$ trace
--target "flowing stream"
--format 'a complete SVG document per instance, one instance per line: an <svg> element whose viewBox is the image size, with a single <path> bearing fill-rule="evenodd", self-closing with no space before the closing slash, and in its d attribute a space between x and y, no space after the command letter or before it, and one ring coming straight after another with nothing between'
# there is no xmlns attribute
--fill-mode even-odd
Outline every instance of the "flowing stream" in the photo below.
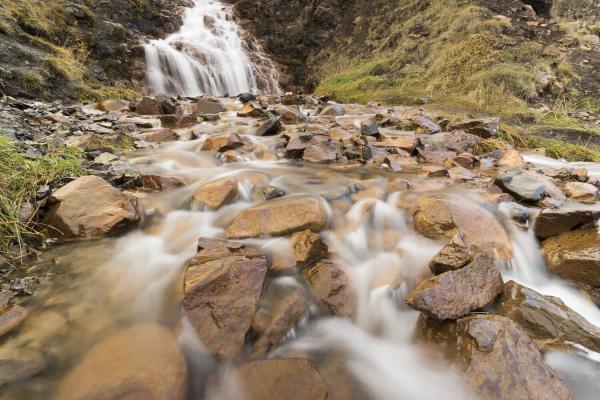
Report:
<svg viewBox="0 0 600 400"><path fill-rule="evenodd" d="M194 0L194 7L185 10L182 24L179 31L170 35L164 39L154 40L145 45L147 65L147 78L151 94L161 94L191 96L208 95L214 96L235 95L246 92L273 94L279 94L278 71L256 42L243 39L249 37L235 22L231 7L216 0Z"/></svg>

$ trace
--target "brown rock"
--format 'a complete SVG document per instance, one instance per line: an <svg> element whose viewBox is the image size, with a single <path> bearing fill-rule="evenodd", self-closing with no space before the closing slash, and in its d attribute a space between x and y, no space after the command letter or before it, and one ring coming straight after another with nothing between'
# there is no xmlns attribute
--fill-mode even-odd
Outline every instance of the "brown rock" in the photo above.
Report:
<svg viewBox="0 0 600 400"><path fill-rule="evenodd" d="M193 196L192 203L195 207L203 208L218 209L224 205L230 203L237 197L238 191L238 184L242 183L246 183L253 186L258 185L266 185L269 181L268 175L258 173L253 174L234 176L218 179L204 184L197 189Z"/></svg>
<svg viewBox="0 0 600 400"><path fill-rule="evenodd" d="M95 345L67 375L60 384L56 398L60 400L93 400L116 399L182 400L186 397L187 383L187 370L186 363L175 337L166 329L158 325L144 324L138 325L113 335Z"/></svg>
<svg viewBox="0 0 600 400"><path fill-rule="evenodd" d="M463 232L465 243L472 249L481 251L488 256L506 260L512 258L512 248L510 240L503 227L492 213L482 206L468 199L453 195L430 195L419 198L413 214L415 228L417 232L431 239L451 238L458 232Z"/></svg>
<svg viewBox="0 0 600 400"><path fill-rule="evenodd" d="M225 256L213 259L222 250L235 253L245 252L244 248L224 244L218 242L208 247L208 252L201 250L196 257L189 261L185 269L183 310L202 342L213 355L222 358L229 358L237 355L243 350L246 334L250 328L264 284L268 267L266 257L254 254Z"/></svg>
<svg viewBox="0 0 600 400"><path fill-rule="evenodd" d="M461 269L444 273L426 280L409 294L406 300L407 304L416 309L441 320L452 319L457 319L473 311L489 305L502 291L503 280L492 259L480 256L470 264Z"/></svg>
<svg viewBox="0 0 600 400"><path fill-rule="evenodd" d="M174 115L165 115L160 117L161 125L166 128L185 128L193 126L198 123L196 115L191 114L185 115L181 115L178 114Z"/></svg>
<svg viewBox="0 0 600 400"><path fill-rule="evenodd" d="M283 106L279 106L275 108L275 111L279 117L282 123L288 125L294 125L299 124L305 122L306 118L300 110L294 108Z"/></svg>
<svg viewBox="0 0 600 400"><path fill-rule="evenodd" d="M565 191L567 195L571 198L582 201L592 201L596 199L598 195L598 188L592 184L581 182L569 182L565 184Z"/></svg>
<svg viewBox="0 0 600 400"><path fill-rule="evenodd" d="M381 129L377 141L372 142L372 145L376 147L392 149L397 148L407 152L412 153L416 148L417 144L417 140L415 132L405 131L398 131L387 129Z"/></svg>
<svg viewBox="0 0 600 400"><path fill-rule="evenodd" d="M331 163L336 161L338 152L338 147L337 143L333 142L321 142L323 143L314 144L307 147L305 149L302 157L303 161L322 164Z"/></svg>
<svg viewBox="0 0 600 400"><path fill-rule="evenodd" d="M573 229L578 226L586 224L592 224L600 218L600 205L596 204L584 205L586 204L568 204L562 208L552 209L549 208L542 210L536 219L534 227L536 236L543 239L548 238Z"/></svg>
<svg viewBox="0 0 600 400"><path fill-rule="evenodd" d="M206 400L238 400L242 398L249 400L324 400L328 399L328 389L317 372L313 368L307 359L271 359L269 360L258 360L247 363L226 372L221 384L209 383L205 396ZM239 385L237 389L231 386L234 381Z"/></svg>
<svg viewBox="0 0 600 400"><path fill-rule="evenodd" d="M540 352L521 327L509 319L501 316L491 315L474 315L455 322L440 322L430 318L423 318L420 322L424 336L439 343L448 354L463 370L465 381L477 400L571 400L572 396L568 389L551 368L546 365Z"/></svg>
<svg viewBox="0 0 600 400"><path fill-rule="evenodd" d="M170 190L178 188L185 186L185 182L181 178L169 176L151 175L140 175L141 185L145 190L154 191L163 191Z"/></svg>
<svg viewBox="0 0 600 400"><path fill-rule="evenodd" d="M256 103L250 101L250 102L245 103L238 112L237 115L239 117L254 117L256 118L263 117L265 114L262 109L262 107Z"/></svg>
<svg viewBox="0 0 600 400"><path fill-rule="evenodd" d="M139 220L136 208L137 204L136 200L121 193L101 178L94 176L85 176L76 179L56 191L48 198L50 209L42 222L49 227L50 235L54 237L68 238L79 237L95 237L118 233L137 224Z"/></svg>
<svg viewBox="0 0 600 400"><path fill-rule="evenodd" d="M280 236L306 229L318 232L326 228L329 223L325 206L320 198L309 196L288 196L269 201L257 206L246 209L239 214L225 231L225 237L233 239L238 239L265 236Z"/></svg>
<svg viewBox="0 0 600 400"><path fill-rule="evenodd" d="M193 109L194 113L199 114L218 114L227 110L223 105L216 100L204 99L198 99L193 105Z"/></svg>
<svg viewBox="0 0 600 400"><path fill-rule="evenodd" d="M419 160L423 163L433 164L437 164L441 165L447 160L451 160L456 157L456 153L452 151L437 151L419 150Z"/></svg>
<svg viewBox="0 0 600 400"><path fill-rule="evenodd" d="M464 242L464 234L458 232L440 251L432 260L429 265L431 271L436 275L446 272L456 270L461 268L468 264L473 259L468 245Z"/></svg>
<svg viewBox="0 0 600 400"><path fill-rule="evenodd" d="M518 168L523 169L527 167L527 165L520 153L516 150L510 149L503 153L501 157L497 161L497 165L500 167L505 167Z"/></svg>
<svg viewBox="0 0 600 400"><path fill-rule="evenodd" d="M229 134L221 134L210 136L206 139L202 146L201 150L206 151L216 151L223 152L229 150L235 149L244 145L243 139L237 134L233 133Z"/></svg>
<svg viewBox="0 0 600 400"><path fill-rule="evenodd" d="M176 114L177 110L177 104L175 100L169 97L161 95L159 95L153 98L151 97L144 97L138 105L136 110L137 114L142 115L161 115Z"/></svg>
<svg viewBox="0 0 600 400"><path fill-rule="evenodd" d="M355 309L355 295L352 286L348 270L342 265L331 260L325 259L317 262L311 266L303 269L302 273L311 294L318 303L336 316L347 317L352 317Z"/></svg>
<svg viewBox="0 0 600 400"><path fill-rule="evenodd" d="M323 116L341 116L345 114L346 113L345 108L338 104L331 104L326 106L318 113L318 115Z"/></svg>
<svg viewBox="0 0 600 400"><path fill-rule="evenodd" d="M23 320L29 315L26 309L18 305L13 305L5 309L0 310L0 337L4 335L20 325Z"/></svg>
<svg viewBox="0 0 600 400"><path fill-rule="evenodd" d="M130 102L124 100L114 99L108 99L102 101L97 104L97 108L100 110L109 112L111 111L115 112L128 111Z"/></svg>
<svg viewBox="0 0 600 400"><path fill-rule="evenodd" d="M178 137L173 130L166 128L162 128L164 129L159 129L141 133L135 135L134 138L137 140L143 140L149 142L164 142L169 141L176 140Z"/></svg>
<svg viewBox="0 0 600 400"><path fill-rule="evenodd" d="M550 340L560 344L566 341L580 344L596 352L600 351L600 329L591 324L581 316L568 307L558 298L542 295L511 280L504 287L503 293L498 299L495 307L497 313L509 318L519 324L533 340L545 341Z"/></svg>
<svg viewBox="0 0 600 400"><path fill-rule="evenodd" d="M307 229L301 232L297 232L292 235L292 243L294 248L296 261L298 265L305 266L319 259L326 257L328 253L328 246L322 241L321 237L318 233L314 233Z"/></svg>
<svg viewBox="0 0 600 400"><path fill-rule="evenodd" d="M25 380L36 375L46 368L47 363L43 355L37 351L29 349L12 347L5 342L0 348L0 388L5 385L13 382Z"/></svg>
<svg viewBox="0 0 600 400"><path fill-rule="evenodd" d="M470 134L478 136L482 138L489 138L497 136L499 129L500 119L496 117L493 118L475 119L468 120L463 122L452 124L452 128L458 130L463 130Z"/></svg>

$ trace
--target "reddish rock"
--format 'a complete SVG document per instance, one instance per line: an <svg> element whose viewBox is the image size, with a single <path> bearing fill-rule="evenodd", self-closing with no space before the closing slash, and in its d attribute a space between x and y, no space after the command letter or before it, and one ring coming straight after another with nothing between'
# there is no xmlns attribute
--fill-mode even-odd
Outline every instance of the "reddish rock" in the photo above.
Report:
<svg viewBox="0 0 600 400"><path fill-rule="evenodd" d="M349 273L346 267L331 260L325 259L316 262L312 266L302 269L302 273L311 294L318 303L333 314L342 317L353 317L356 304L355 294L351 284Z"/></svg>

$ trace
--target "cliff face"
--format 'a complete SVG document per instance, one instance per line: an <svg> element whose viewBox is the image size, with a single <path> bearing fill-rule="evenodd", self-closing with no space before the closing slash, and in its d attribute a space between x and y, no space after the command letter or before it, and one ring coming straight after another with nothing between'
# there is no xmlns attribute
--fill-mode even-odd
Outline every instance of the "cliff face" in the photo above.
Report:
<svg viewBox="0 0 600 400"><path fill-rule="evenodd" d="M143 80L143 51L138 44L146 38L160 37L178 28L182 6L190 4L188 0L4 0L0 12L0 92L15 96L44 99L65 98L74 100L103 97L124 97L133 96L131 89L139 89Z"/></svg>

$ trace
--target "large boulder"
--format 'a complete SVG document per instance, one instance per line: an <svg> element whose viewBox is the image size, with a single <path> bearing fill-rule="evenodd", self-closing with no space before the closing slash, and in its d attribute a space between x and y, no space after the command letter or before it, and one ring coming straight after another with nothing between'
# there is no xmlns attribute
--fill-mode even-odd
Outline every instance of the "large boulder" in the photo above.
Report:
<svg viewBox="0 0 600 400"><path fill-rule="evenodd" d="M510 240L506 232L494 214L479 204L463 197L452 195L429 195L421 197L418 201L413 213L415 230L419 233L431 239L453 238L458 232L462 232L464 241L470 248L481 252L491 257L507 260L512 258L512 248Z"/></svg>
<svg viewBox="0 0 600 400"><path fill-rule="evenodd" d="M241 244L218 240L200 239L197 255L189 261L185 269L183 311L208 351L219 358L227 358L236 356L243 350L246 334L249 330L263 289L268 268L267 258Z"/></svg>
<svg viewBox="0 0 600 400"><path fill-rule="evenodd" d="M555 209L548 208L541 211L536 219L534 226L536 236L542 239L545 239L571 230L579 226L587 224L592 224L600 218L600 204L594 204L568 203L563 207Z"/></svg>
<svg viewBox="0 0 600 400"><path fill-rule="evenodd" d="M48 198L49 210L42 222L49 227L50 236L64 238L84 237L88 238L118 233L137 224L140 220L137 210L137 200L125 195L100 178L95 176L85 176L76 179L56 191Z"/></svg>
<svg viewBox="0 0 600 400"><path fill-rule="evenodd" d="M337 262L327 259L323 259L308 267L302 269L302 274L308 287L309 291L318 304L336 316L347 317L353 317L356 305L356 299L349 272L345 266Z"/></svg>
<svg viewBox="0 0 600 400"><path fill-rule="evenodd" d="M56 398L60 400L95 400L118 399L177 400L185 399L187 388L187 369L185 359L173 334L162 326L151 324L142 324L119 332L98 343L84 355L82 359L67 375L60 384Z"/></svg>
<svg viewBox="0 0 600 400"><path fill-rule="evenodd" d="M564 304L560 299L554 297L542 295L511 280L505 285L504 289L495 306L497 313L511 319L523 327L532 339L542 341L551 341L559 345L566 341L580 344L596 352L600 352L600 330Z"/></svg>
<svg viewBox="0 0 600 400"><path fill-rule="evenodd" d="M415 309L441 320L452 319L457 319L468 314L472 311L480 309L492 303L497 296L502 292L503 280L493 260L481 255L468 265L458 270L446 272L440 275L431 278L423 282L409 294L406 300L407 304Z"/></svg>
<svg viewBox="0 0 600 400"><path fill-rule="evenodd" d="M549 271L567 280L582 284L594 291L600 290L600 234L595 226L568 232L549 238L543 242L543 251L548 267Z"/></svg>
<svg viewBox="0 0 600 400"><path fill-rule="evenodd" d="M233 369L228 369L220 385L216 382L209 382L204 398L208 400L237 400L241 399L250 400L324 400L328 399L328 389L318 373L306 359L272 359L268 360L259 360L250 362Z"/></svg>
<svg viewBox="0 0 600 400"><path fill-rule="evenodd" d="M438 343L451 359L463 370L465 381L477 399L482 400L569 400L573 398L569 390L552 369L546 365L539 350L519 325L507 318L495 315L474 315L455 322L441 322L431 318L421 318L420 324L423 337Z"/></svg>
<svg viewBox="0 0 600 400"><path fill-rule="evenodd" d="M306 229L314 231L320 231L326 228L329 224L326 207L320 198L311 196L288 196L266 202L257 206L246 209L238 215L225 231L225 237L232 239L239 239L266 236L280 236Z"/></svg>

